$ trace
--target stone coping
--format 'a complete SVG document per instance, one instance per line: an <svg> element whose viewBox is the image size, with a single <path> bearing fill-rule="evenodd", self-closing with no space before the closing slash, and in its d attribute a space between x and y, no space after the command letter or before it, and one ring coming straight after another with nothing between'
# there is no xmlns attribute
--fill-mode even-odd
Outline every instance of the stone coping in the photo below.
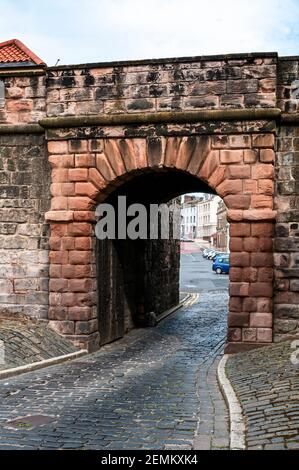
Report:
<svg viewBox="0 0 299 470"><path fill-rule="evenodd" d="M67 361L73 360L79 358L88 354L88 350L81 350L75 352L60 356L59 356L44 360L35 362L14 368L6 369L0 371L0 380L26 373L38 370L47 367L63 363Z"/></svg>
<svg viewBox="0 0 299 470"><path fill-rule="evenodd" d="M251 59L278 58L278 52L256 52L254 53L243 53L227 54L213 55L191 56L167 58L139 59L116 61L109 61L92 63L74 64L54 66L46 68L50 71L55 70L53 71L85 68L95 68L118 67L130 66L167 64L188 63L206 61L222 61Z"/></svg>
<svg viewBox="0 0 299 470"><path fill-rule="evenodd" d="M161 124L172 123L200 122L215 121L253 120L270 119L274 119L279 118L281 114L281 110L277 108L262 109L210 110L190 111L168 112L140 113L129 113L105 115L74 116L64 117L51 117L45 118L39 121L40 125L45 128L55 128L74 127L98 125L109 125L132 124L130 125L161 123Z"/></svg>
<svg viewBox="0 0 299 470"><path fill-rule="evenodd" d="M9 68L0 68L0 78L19 77L26 77L41 76L45 75L45 68L40 69L40 65L38 69L32 69L32 65L31 67L21 67L23 68L17 70L13 67Z"/></svg>
<svg viewBox="0 0 299 470"><path fill-rule="evenodd" d="M0 135L21 134L40 134L44 133L45 129L38 124L0 124Z"/></svg>
<svg viewBox="0 0 299 470"><path fill-rule="evenodd" d="M21 134L39 134L44 133L45 129L69 128L95 126L136 125L178 123L186 123L222 121L253 121L265 119L272 119L280 121L285 124L290 124L299 123L299 113L283 114L279 108L268 108L266 109L218 110L184 111L176 112L138 113L131 114L129 113L106 115L88 115L57 117L48 117L41 119L38 123L18 124L0 124L0 135Z"/></svg>

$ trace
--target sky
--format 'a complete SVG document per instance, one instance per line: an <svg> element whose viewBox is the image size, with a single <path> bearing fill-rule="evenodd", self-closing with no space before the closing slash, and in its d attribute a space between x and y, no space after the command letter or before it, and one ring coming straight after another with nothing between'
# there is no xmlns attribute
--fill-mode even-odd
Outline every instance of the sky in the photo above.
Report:
<svg viewBox="0 0 299 470"><path fill-rule="evenodd" d="M277 52L281 55L299 55L299 0L62 0L0 0L0 41L16 38L20 39L50 66L54 65L60 58L60 64L73 64L119 60L206 55L246 52Z"/></svg>

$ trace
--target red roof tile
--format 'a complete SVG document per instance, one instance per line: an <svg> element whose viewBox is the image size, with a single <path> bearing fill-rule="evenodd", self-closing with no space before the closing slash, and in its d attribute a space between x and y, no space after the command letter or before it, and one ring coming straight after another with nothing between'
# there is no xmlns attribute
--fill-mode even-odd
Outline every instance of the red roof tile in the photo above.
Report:
<svg viewBox="0 0 299 470"><path fill-rule="evenodd" d="M16 39L11 40L0 43L0 63L5 63L9 66L10 63L20 63L20 65L26 65L26 63L33 63L37 65L41 65L45 63L29 49L20 41Z"/></svg>

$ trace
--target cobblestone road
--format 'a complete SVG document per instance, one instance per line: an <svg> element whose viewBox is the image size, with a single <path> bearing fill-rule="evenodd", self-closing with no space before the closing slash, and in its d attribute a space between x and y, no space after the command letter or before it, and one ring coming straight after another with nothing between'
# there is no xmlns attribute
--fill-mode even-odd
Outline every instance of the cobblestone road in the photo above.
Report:
<svg viewBox="0 0 299 470"><path fill-rule="evenodd" d="M228 444L227 412L215 380L215 361L221 350L225 336L227 308L227 292L217 290L200 294L199 299L194 305L182 309L159 324L156 328L133 332L124 339L106 347L94 354L75 361L41 370L0 382L0 449L155 449L226 448ZM10 427L9 421L21 417L40 414L53 416L55 421L46 425L33 427L22 425L16 428Z"/></svg>
<svg viewBox="0 0 299 470"><path fill-rule="evenodd" d="M238 354L229 358L226 368L228 376L240 401L245 416L247 448L251 450L266 449L264 450L299 449L299 385L298 342L296 346L298 351L292 348L292 342L273 345L249 352ZM292 355L295 355L296 363L291 362Z"/></svg>

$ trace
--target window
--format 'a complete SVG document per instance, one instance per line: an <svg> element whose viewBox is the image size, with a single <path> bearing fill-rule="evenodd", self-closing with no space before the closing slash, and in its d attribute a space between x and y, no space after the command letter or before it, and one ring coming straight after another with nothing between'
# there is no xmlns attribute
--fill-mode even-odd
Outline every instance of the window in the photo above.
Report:
<svg viewBox="0 0 299 470"><path fill-rule="evenodd" d="M4 107L5 101L5 90L4 83L1 79L0 82L0 107Z"/></svg>

